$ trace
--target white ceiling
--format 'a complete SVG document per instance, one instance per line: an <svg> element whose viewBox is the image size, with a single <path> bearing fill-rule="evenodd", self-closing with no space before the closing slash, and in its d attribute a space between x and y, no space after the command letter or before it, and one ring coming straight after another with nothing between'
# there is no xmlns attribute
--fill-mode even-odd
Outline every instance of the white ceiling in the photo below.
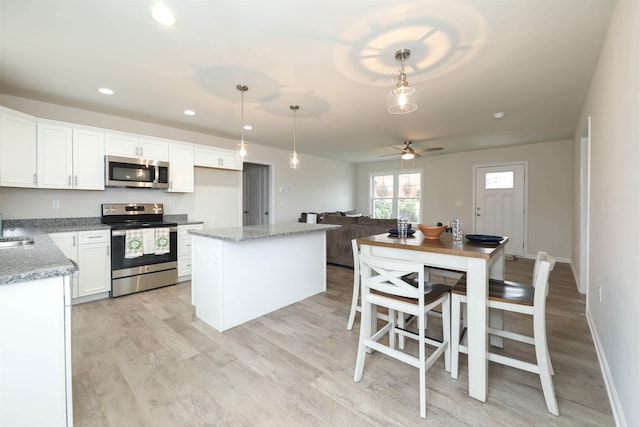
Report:
<svg viewBox="0 0 640 427"><path fill-rule="evenodd" d="M245 121L255 127L245 134L247 142L289 150L293 139L293 114L289 106L297 103L297 150L303 153L355 162L383 160L378 156L396 152L390 147L412 138L415 148L442 146L444 150L426 155L572 138L606 31L615 0L445 0L401 1L397 0L165 1L179 20L175 27L163 27L150 18L150 10L155 1L72 0L0 0L0 93L35 99L237 139L241 133L240 94L235 85L245 83ZM402 47L412 50L407 65L407 81L419 91L419 109L408 115L390 115L386 110L386 98L400 65L393 55ZM106 86L117 92L112 97L99 94L96 89ZM504 119L496 120L491 116L498 111L507 112ZM196 117L184 116L184 109L196 110Z"/></svg>

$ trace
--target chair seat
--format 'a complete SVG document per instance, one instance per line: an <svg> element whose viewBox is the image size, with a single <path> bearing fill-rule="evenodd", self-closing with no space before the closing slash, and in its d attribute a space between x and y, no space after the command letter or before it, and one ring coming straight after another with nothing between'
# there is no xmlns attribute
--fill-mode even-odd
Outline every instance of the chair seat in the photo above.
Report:
<svg viewBox="0 0 640 427"><path fill-rule="evenodd" d="M425 281L424 290L424 300L425 306L440 298L442 295L451 291L451 287L446 285L440 284L433 284ZM410 303L417 304L418 302L417 298L409 298L401 296L384 293L373 289L371 289L370 292L377 295L382 296L396 300ZM413 285L412 283L403 278L404 281Z"/></svg>
<svg viewBox="0 0 640 427"><path fill-rule="evenodd" d="M533 306L534 300L535 288L532 286L510 281L504 281L493 279L489 279L489 299L493 301L498 301L529 306ZM467 289L466 276L463 276L451 289L452 294L467 295Z"/></svg>

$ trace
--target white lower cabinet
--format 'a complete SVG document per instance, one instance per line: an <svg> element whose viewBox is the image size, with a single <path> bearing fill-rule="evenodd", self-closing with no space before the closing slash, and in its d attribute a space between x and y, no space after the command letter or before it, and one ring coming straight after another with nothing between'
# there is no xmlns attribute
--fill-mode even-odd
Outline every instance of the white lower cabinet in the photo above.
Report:
<svg viewBox="0 0 640 427"><path fill-rule="evenodd" d="M57 233L51 233L50 237L67 257L78 264L79 272L77 281L74 285L73 298L79 298L95 296L100 297L107 297L111 289L110 244L110 230L96 230L88 231ZM88 301L92 298L84 298Z"/></svg>
<svg viewBox="0 0 640 427"><path fill-rule="evenodd" d="M70 276L60 276L24 282L0 285L0 426L15 427L50 426L55 427L73 427L71 344Z"/></svg>
<svg viewBox="0 0 640 427"><path fill-rule="evenodd" d="M189 233L189 230L203 230L203 224L190 224L188 225L178 225L178 281L185 281L190 279L192 268L192 237Z"/></svg>

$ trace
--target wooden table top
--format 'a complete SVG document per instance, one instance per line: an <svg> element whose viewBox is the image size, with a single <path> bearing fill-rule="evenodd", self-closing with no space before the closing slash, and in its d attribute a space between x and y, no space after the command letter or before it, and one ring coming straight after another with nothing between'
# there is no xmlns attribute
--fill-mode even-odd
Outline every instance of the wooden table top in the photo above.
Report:
<svg viewBox="0 0 640 427"><path fill-rule="evenodd" d="M474 242L464 239L460 242L454 242L451 233L443 233L439 239L426 239L421 232L416 232L413 236L401 239L386 233L364 237L357 239L358 244L363 244L375 246L381 246L400 249L413 250L454 255L478 258L484 258L488 259L499 249L504 248L509 238L504 236L500 243L491 244Z"/></svg>

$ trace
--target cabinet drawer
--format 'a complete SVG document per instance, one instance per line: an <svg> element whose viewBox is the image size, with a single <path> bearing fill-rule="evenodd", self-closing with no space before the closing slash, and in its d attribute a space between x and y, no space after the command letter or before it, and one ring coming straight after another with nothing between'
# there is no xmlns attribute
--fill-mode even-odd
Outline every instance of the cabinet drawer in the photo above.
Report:
<svg viewBox="0 0 640 427"><path fill-rule="evenodd" d="M110 230L95 230L93 231L86 231L78 232L78 238L80 244L93 243L101 243L110 241Z"/></svg>
<svg viewBox="0 0 640 427"><path fill-rule="evenodd" d="M188 256L182 256L178 258L178 276L180 277L190 275L192 271L192 259L190 255Z"/></svg>
<svg viewBox="0 0 640 427"><path fill-rule="evenodd" d="M179 237L178 242L178 252L179 256L191 255L192 238L190 235L186 235L188 236Z"/></svg>

